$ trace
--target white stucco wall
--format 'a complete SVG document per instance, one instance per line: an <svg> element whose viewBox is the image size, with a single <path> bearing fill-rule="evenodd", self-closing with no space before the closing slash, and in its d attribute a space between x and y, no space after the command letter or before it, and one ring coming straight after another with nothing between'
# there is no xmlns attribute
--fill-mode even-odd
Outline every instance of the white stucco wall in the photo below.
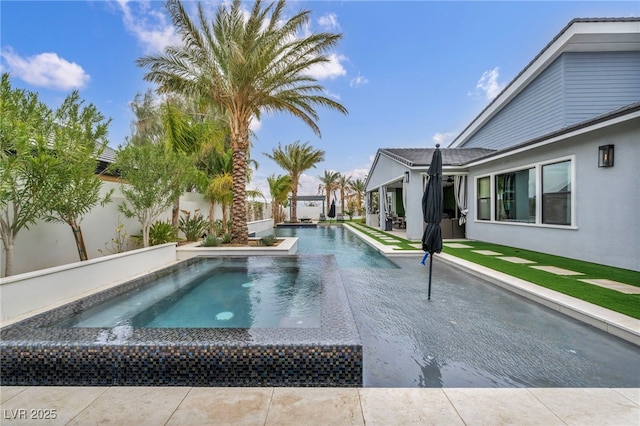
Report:
<svg viewBox="0 0 640 426"><path fill-rule="evenodd" d="M501 244L640 271L640 180L638 169L640 162L640 118L608 127L506 158L469 168L469 212L466 231L468 238ZM575 193L575 227L555 227L512 224L501 222L490 223L476 220L475 177L562 157L570 155L575 156L575 181L572 189ZM610 168L597 168L598 145L615 144L615 165Z"/></svg>
<svg viewBox="0 0 640 426"><path fill-rule="evenodd" d="M411 170L406 166L390 159L384 156L380 156L375 167L371 170L367 186L366 191L376 190L383 185L403 179L406 171L410 172L409 182L407 185L407 205L405 206L406 228L407 238L411 240L421 240L423 231L422 208L423 185L422 180L423 178L421 172L416 170ZM380 210L377 224L371 217L368 221L369 226L377 226L381 229L385 228L384 219Z"/></svg>
<svg viewBox="0 0 640 426"><path fill-rule="evenodd" d="M14 274L18 274L79 261L79 257L71 229L67 224L39 222L34 225L20 231L14 244ZM127 219L118 210L118 205L122 202L123 198L119 190L119 184L112 182L103 182L102 194L111 189L115 189L110 202L103 207L98 206L85 216L81 224L84 239L89 259L97 258L106 255L114 254L108 247L112 238L115 238L117 223L122 223L126 232L132 235L141 235L141 227L136 219ZM181 198L180 209L194 212L197 208L206 217L209 212L209 203L203 199L201 194L194 193L185 193ZM5 254L4 249L0 243L0 269L4 271ZM161 216L160 220L169 220L171 216L171 208ZM216 207L215 218L222 218L220 208Z"/></svg>

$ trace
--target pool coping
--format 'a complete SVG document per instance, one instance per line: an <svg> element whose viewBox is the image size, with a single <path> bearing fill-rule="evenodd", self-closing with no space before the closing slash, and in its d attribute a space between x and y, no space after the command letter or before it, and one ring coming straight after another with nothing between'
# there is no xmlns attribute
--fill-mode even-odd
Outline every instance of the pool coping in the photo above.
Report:
<svg viewBox="0 0 640 426"><path fill-rule="evenodd" d="M445 253L436 253L434 258L460 268L493 284L513 292L538 303L618 337L640 347L640 320L628 316L535 284ZM360 232L357 228L350 226L345 227L352 232L358 235L361 239L387 257L424 257L424 252L420 250L395 250Z"/></svg>

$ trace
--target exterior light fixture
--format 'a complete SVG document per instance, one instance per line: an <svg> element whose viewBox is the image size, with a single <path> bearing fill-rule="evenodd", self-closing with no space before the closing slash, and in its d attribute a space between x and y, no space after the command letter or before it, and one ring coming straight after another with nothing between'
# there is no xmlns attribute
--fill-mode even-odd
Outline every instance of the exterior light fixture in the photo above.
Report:
<svg viewBox="0 0 640 426"><path fill-rule="evenodd" d="M610 144L606 145L599 146L598 167L614 167L614 145Z"/></svg>
<svg viewBox="0 0 640 426"><path fill-rule="evenodd" d="M404 173L405 175L404 179L405 183L409 183L410 173L409 171L405 171Z"/></svg>

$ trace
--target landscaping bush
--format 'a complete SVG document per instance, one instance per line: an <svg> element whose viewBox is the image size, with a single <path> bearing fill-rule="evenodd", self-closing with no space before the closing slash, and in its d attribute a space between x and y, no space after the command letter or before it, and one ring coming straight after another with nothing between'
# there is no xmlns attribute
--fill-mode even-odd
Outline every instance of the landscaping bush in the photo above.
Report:
<svg viewBox="0 0 640 426"><path fill-rule="evenodd" d="M221 243L221 239L212 234L208 234L203 240L201 244L202 247L218 247Z"/></svg>
<svg viewBox="0 0 640 426"><path fill-rule="evenodd" d="M209 225L209 221L196 211L192 218L191 216L191 212L184 210L181 211L186 214L180 217L179 222L179 230L183 232L187 241L198 241L206 232Z"/></svg>
<svg viewBox="0 0 640 426"><path fill-rule="evenodd" d="M170 242L175 242L179 240L176 229L175 229L170 222L161 221L157 221L152 224L149 230L149 242L151 246L162 244Z"/></svg>
<svg viewBox="0 0 640 426"><path fill-rule="evenodd" d="M276 244L277 243L277 239L275 235L271 234L263 237L259 240L259 245L264 246L272 246Z"/></svg>

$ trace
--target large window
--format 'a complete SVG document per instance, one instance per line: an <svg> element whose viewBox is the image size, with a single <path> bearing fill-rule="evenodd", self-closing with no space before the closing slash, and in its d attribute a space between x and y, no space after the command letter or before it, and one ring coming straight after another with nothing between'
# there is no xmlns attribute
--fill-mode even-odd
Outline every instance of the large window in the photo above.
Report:
<svg viewBox="0 0 640 426"><path fill-rule="evenodd" d="M536 177L535 168L523 170L496 175L495 181L496 191L496 204L495 209L497 221L509 221L529 223L535 223L536 215Z"/></svg>
<svg viewBox="0 0 640 426"><path fill-rule="evenodd" d="M573 158L567 158L550 162L540 163L517 170L511 170L477 178L476 182L477 220L567 226L572 226L572 189Z"/></svg>
<svg viewBox="0 0 640 426"><path fill-rule="evenodd" d="M571 161L558 162L560 163L549 164L542 166L542 198L543 202L542 217L542 223L548 224L567 225L571 224Z"/></svg>
<svg viewBox="0 0 640 426"><path fill-rule="evenodd" d="M490 177L486 176L477 180L477 220L491 220L491 192Z"/></svg>

